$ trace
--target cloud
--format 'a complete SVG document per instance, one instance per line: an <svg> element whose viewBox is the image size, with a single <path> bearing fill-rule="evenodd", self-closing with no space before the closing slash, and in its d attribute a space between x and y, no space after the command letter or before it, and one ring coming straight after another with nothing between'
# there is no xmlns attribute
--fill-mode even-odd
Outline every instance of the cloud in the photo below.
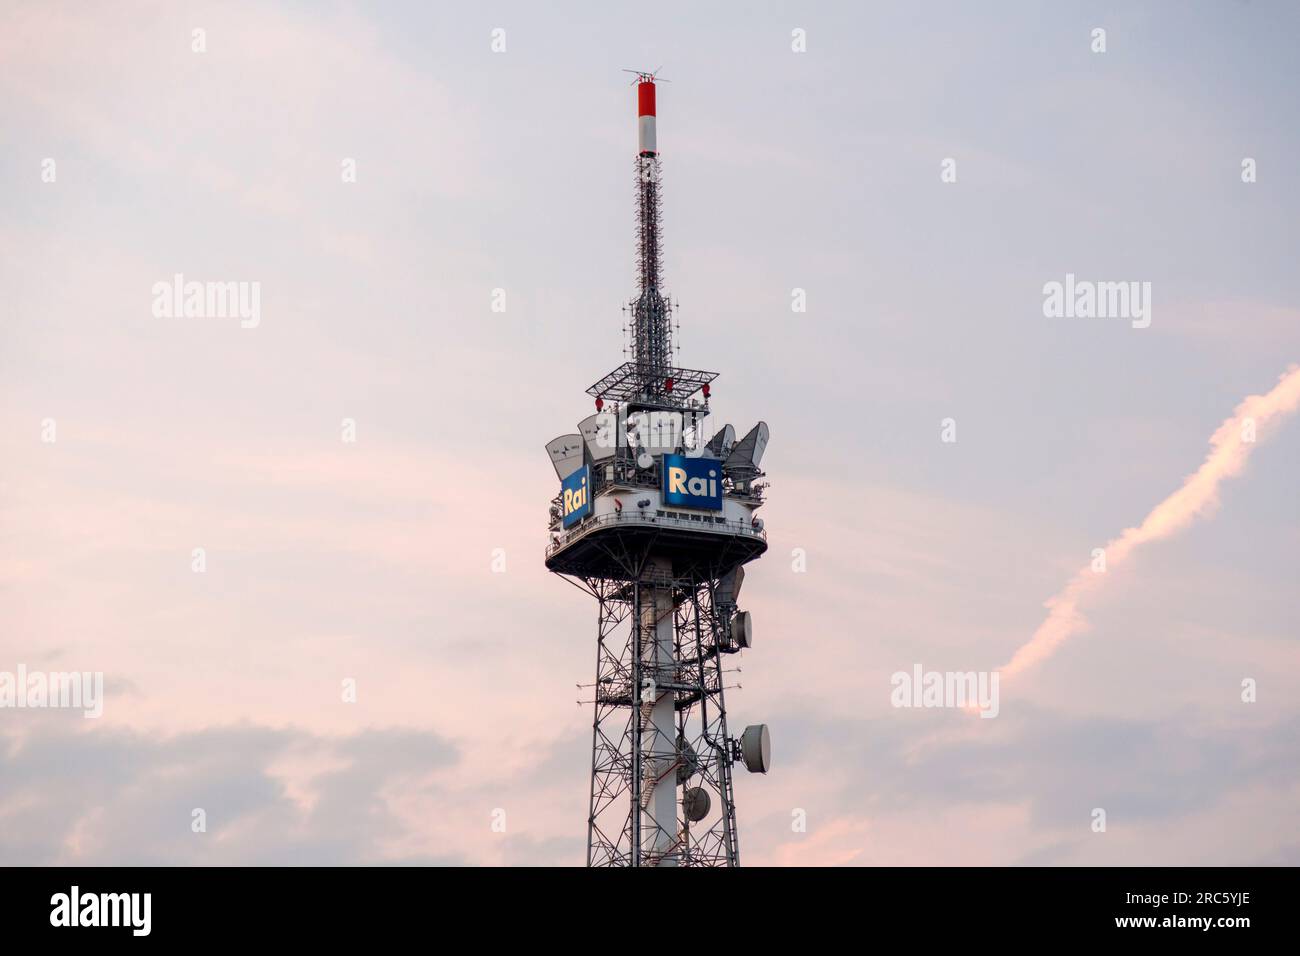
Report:
<svg viewBox="0 0 1300 956"><path fill-rule="evenodd" d="M246 722L168 736L106 726L83 728L59 711L24 711L0 735L0 861L7 865L474 865L579 865L584 859L585 759L589 734L574 733L534 743L525 761L504 759L493 769L490 754L471 753L474 742L453 740L433 731L395 727L369 728L345 735L318 734L299 727L274 727ZM206 833L190 829L196 807L206 813ZM506 824L504 831L492 827L499 815Z"/></svg>
<svg viewBox="0 0 1300 956"><path fill-rule="evenodd" d="M804 865L1136 864L1259 863L1275 855L1275 835L1289 827L1288 797L1300 790L1300 720L1287 716L1266 725L1225 724L1221 715L1208 708L1188 709L1151 720L1067 716L1023 703L992 721L968 721L955 712L902 711L880 720L850 721L788 713L773 716L782 744L773 773L758 789L757 799L767 812L755 814L752 803L740 832L750 862ZM791 833L790 806L807 810L807 834ZM1108 833L1092 834L1091 813L1097 806L1107 811ZM1186 840L1187 832L1222 832L1212 844Z"/></svg>
<svg viewBox="0 0 1300 956"><path fill-rule="evenodd" d="M1087 566L1077 572L1063 590L1045 603L1050 613L1028 641L999 669L1009 678L1047 659L1060 644L1088 626L1080 606L1088 595L1101 588L1108 574L1123 566L1134 550L1144 544L1169 537L1217 507L1221 482L1240 473L1265 430L1300 407L1300 367L1291 366L1267 394L1247 396L1210 438L1211 450L1202 465L1185 479L1181 487L1154 507L1137 527L1129 528L1105 545L1105 573Z"/></svg>
<svg viewBox="0 0 1300 956"><path fill-rule="evenodd" d="M457 760L456 748L435 734L405 730L370 730L340 738L317 737L303 730L236 725L165 737L107 729L71 731L58 719L43 721L32 733L6 739L0 760L0 858L8 865L87 864L325 864L399 862L456 863L464 860L458 853L404 854L399 847L408 827L391 809L391 788L429 786L428 780ZM207 832L193 833L191 824L196 807L205 812ZM298 781L284 767L298 759Z"/></svg>

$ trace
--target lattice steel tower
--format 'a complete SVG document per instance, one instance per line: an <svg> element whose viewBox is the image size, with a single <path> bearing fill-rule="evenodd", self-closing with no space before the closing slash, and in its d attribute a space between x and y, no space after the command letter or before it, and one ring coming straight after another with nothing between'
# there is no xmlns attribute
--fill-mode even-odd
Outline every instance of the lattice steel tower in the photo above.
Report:
<svg viewBox="0 0 1300 956"><path fill-rule="evenodd" d="M637 215L638 294L628 305L632 358L588 389L597 412L546 446L562 486L551 506L546 566L597 598L596 680L590 687L594 714L587 863L592 866L735 866L739 855L732 775L736 763L765 774L771 761L767 726L750 725L739 738L729 737L724 690L730 656L752 645L751 615L737 606L745 565L767 548L762 520L756 517L765 487L759 466L769 433L762 421L738 442L730 424L706 437L710 387L717 374L673 366L672 307L662 288L660 163L656 140L655 75L636 71L638 96Z"/></svg>

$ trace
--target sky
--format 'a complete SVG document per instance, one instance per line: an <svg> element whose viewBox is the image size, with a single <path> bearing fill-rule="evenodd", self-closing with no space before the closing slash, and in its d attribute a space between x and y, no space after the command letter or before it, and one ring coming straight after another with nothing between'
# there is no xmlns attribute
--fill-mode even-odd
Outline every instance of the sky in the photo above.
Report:
<svg viewBox="0 0 1300 956"><path fill-rule="evenodd" d="M555 476L543 446L591 412L585 388L623 360L620 305L633 293L635 94L623 69L658 68L667 286L678 304L680 362L721 372L711 400L716 422L769 422L768 554L747 569L744 599L757 635L727 700L733 729L764 721L773 732L773 771L736 777L741 862L754 865L1299 864L1300 614L1297 610L1300 430L1293 407L1269 414L1248 449L1230 435L1300 358L1297 8L1285 3L851 4L1 3L0 24L0 671L103 671L104 713L0 707L0 864L372 864L579 865L584 859L592 718L576 684L592 680L595 607L542 565ZM894 672L995 670L1053 623L1047 601L1078 593L1064 637L1003 683L997 719L890 703ZM1044 284L1080 280L1150 283L1150 322L1044 315ZM175 277L259 284L258 318L158 316L155 288ZM1196 474L1226 434L1235 467L1165 533L1126 535ZM1097 580L1069 590L1109 542L1141 540Z"/></svg>

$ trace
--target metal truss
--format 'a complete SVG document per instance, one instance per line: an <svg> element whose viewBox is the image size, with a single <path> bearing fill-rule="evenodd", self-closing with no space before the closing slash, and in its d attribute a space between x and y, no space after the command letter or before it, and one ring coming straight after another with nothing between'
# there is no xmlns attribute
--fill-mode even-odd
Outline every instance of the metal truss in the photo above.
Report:
<svg viewBox="0 0 1300 956"><path fill-rule="evenodd" d="M673 356L671 304L662 293L661 227L662 199L660 189L660 164L657 155L641 155L636 160L637 189L636 228L637 242L638 296L629 303L632 314L632 345L635 364L658 371L650 385L653 395L664 391L665 371L673 366Z"/></svg>
<svg viewBox="0 0 1300 956"><path fill-rule="evenodd" d="M687 407L690 397L718 377L718 373L677 367L665 367L628 361L622 364L586 390L588 394L608 401L625 402L652 400L653 404L673 408ZM667 390L664 386L668 378L673 380L673 389Z"/></svg>
<svg viewBox="0 0 1300 956"><path fill-rule="evenodd" d="M584 579L581 584L598 599L598 625L588 846L588 866L736 866L739 862L733 784L733 744L728 736L724 692L724 658L731 651L729 629L732 606L714 602L717 579L676 579L660 569L651 555L642 555L640 573L631 580ZM697 789L708 795L709 811L698 821L689 820L681 802L683 791ZM663 796L662 788L671 788L672 801ZM663 714L670 715L667 728L661 723Z"/></svg>

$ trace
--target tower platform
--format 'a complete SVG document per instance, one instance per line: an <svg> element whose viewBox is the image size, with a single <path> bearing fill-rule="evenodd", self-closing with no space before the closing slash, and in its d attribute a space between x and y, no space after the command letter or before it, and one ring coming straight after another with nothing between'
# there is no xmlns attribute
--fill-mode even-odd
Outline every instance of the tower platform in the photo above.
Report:
<svg viewBox="0 0 1300 956"><path fill-rule="evenodd" d="M747 508L736 506L745 515L710 514L657 507L658 501L646 508L624 506L623 512L598 507L596 513L568 531L560 534L547 549L545 563L550 571L582 578L634 579L640 563L650 554L671 561L673 577L704 581L717 578L731 568L759 557L767 550L766 533L753 527Z"/></svg>

